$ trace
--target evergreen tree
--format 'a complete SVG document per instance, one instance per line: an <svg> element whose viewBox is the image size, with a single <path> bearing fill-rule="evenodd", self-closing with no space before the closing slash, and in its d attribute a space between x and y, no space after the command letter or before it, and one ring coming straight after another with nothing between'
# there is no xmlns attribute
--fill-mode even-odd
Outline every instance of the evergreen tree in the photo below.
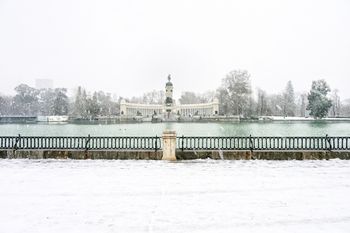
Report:
<svg viewBox="0 0 350 233"><path fill-rule="evenodd" d="M291 81L288 81L284 92L283 95L283 115L286 116L294 116L295 114L295 107L296 109L295 100L294 89Z"/></svg>
<svg viewBox="0 0 350 233"><path fill-rule="evenodd" d="M87 100L87 104L88 116L93 117L94 117L98 116L100 112L100 108L97 97L97 92L94 92L93 96Z"/></svg>
<svg viewBox="0 0 350 233"><path fill-rule="evenodd" d="M314 117L315 118L322 118L326 116L329 110L332 105L332 101L326 95L330 92L330 88L324 79L321 80L314 81L313 80L311 89L309 94L308 95L308 103L307 110L311 110L310 115Z"/></svg>
<svg viewBox="0 0 350 233"><path fill-rule="evenodd" d="M83 118L87 116L86 111L86 107L85 109L86 103L86 93L84 89L83 91L83 88L79 86L76 93L75 98L74 104L73 113L76 117L83 117Z"/></svg>

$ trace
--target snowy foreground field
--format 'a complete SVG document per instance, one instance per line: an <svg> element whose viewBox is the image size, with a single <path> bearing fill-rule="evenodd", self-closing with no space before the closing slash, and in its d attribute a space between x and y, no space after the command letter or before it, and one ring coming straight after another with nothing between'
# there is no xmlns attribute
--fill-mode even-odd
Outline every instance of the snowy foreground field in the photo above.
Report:
<svg viewBox="0 0 350 233"><path fill-rule="evenodd" d="M64 232L160 232L283 232L350 232L350 161L333 160L327 161L223 161L202 160L181 162L147 161L101 161L45 160L0 160L0 232L9 233L16 232L20 233L29 232L37 233Z"/></svg>

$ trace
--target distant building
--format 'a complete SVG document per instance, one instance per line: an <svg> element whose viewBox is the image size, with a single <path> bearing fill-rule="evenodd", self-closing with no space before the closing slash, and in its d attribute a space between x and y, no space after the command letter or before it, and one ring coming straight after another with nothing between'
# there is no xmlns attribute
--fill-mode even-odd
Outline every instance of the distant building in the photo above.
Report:
<svg viewBox="0 0 350 233"><path fill-rule="evenodd" d="M63 115L61 116L37 116L37 121L40 122L68 122L69 118L68 116Z"/></svg>
<svg viewBox="0 0 350 233"><path fill-rule="evenodd" d="M165 94L166 98L164 104L155 105L151 104L144 104L128 103L123 99L120 104L120 111L121 115L132 117L135 116L145 116L160 115L165 117L163 118L170 118L171 115L186 116L213 116L218 115L219 111L219 102L217 98L214 99L213 102L196 104L190 104L176 105L173 96L173 85L171 81L170 74L167 81L165 88Z"/></svg>
<svg viewBox="0 0 350 233"><path fill-rule="evenodd" d="M51 79L36 79L35 82L35 88L38 89L52 89L54 87L53 84L53 80Z"/></svg>

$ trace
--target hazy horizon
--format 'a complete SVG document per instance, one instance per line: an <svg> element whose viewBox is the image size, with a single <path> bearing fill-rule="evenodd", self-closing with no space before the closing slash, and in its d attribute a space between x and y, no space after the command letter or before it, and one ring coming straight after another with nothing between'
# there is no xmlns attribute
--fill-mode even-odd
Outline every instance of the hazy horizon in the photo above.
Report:
<svg viewBox="0 0 350 233"><path fill-rule="evenodd" d="M0 93L13 94L15 85L22 83L34 86L35 79L53 79L55 87L74 88L81 85L90 91L101 90L125 97L138 96L153 90L163 90L167 75L171 73L176 98L184 91L203 92L216 89L230 70L243 69L250 73L254 91L258 87L270 93L279 93L284 89L288 80L292 81L296 92L309 91L312 80L325 79L332 89L338 89L342 99L350 98L350 94L347 89L350 83L350 2L346 1L163 1L47 1L41 0L25 1L15 0L11 1L1 0L0 5L0 76L1 80Z"/></svg>

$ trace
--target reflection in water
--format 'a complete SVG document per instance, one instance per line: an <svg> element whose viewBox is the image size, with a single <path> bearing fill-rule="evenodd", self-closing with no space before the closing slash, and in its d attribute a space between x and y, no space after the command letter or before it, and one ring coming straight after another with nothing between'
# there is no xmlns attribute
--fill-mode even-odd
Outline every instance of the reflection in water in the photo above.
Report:
<svg viewBox="0 0 350 233"><path fill-rule="evenodd" d="M164 123L164 130L167 130L169 131L172 130L170 131L175 130L174 127L174 123L172 122L168 122Z"/></svg>
<svg viewBox="0 0 350 233"><path fill-rule="evenodd" d="M35 136L85 136L89 134L93 136L150 136L161 135L164 130L175 130L178 136L249 136L250 134L253 136L324 136L327 134L330 136L350 136L350 123L342 122L335 123L329 122L269 122L265 123L261 122L227 123L171 123L166 123L112 124L49 124L0 124L0 135L12 136L20 134L26 136L32 135Z"/></svg>

